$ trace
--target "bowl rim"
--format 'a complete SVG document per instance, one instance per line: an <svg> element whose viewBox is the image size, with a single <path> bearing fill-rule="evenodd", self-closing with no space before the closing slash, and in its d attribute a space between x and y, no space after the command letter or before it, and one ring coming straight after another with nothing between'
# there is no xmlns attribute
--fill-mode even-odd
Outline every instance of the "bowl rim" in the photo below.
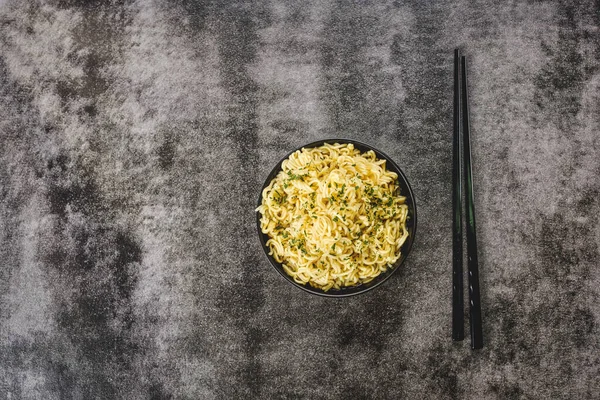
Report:
<svg viewBox="0 0 600 400"><path fill-rule="evenodd" d="M277 175L281 169L282 162L289 158L294 152L307 148L319 147L327 143L353 144L375 152L378 159L385 159L387 170L391 164L393 171L398 174L397 182L403 191L401 194L411 201L406 202L412 206L410 225L412 229L411 234L405 243L401 246L402 254L392 268L381 274L372 281L366 284L362 284L341 289L331 289L326 292L321 289L315 288L309 284L303 285L296 282L284 271L281 265L269 254L270 250L266 243L268 236L261 231L260 223L261 213L255 210L259 240L265 255L274 269L290 283L305 292L324 297L333 298L349 297L368 292L380 286L390 278L405 262L412 249L417 229L417 206L414 193L404 172L388 155L368 144L353 139L341 138L328 138L314 141L296 148L285 155L272 169L261 186L258 198L258 208L262 203L262 194L265 188ZM358 149L363 153L363 149Z"/></svg>

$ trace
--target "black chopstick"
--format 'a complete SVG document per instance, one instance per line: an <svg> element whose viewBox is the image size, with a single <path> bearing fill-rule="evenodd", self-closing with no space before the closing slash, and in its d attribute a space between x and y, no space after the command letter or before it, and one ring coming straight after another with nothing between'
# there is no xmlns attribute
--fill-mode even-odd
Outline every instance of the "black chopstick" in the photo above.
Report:
<svg viewBox="0 0 600 400"><path fill-rule="evenodd" d="M463 149L464 163L465 195L466 199L467 249L468 282L469 286L471 349L479 349L483 347L482 321L480 297L479 276L479 271L477 251L476 228L473 191L470 136L469 105L466 58L461 56L462 94L462 127L464 147Z"/></svg>
<svg viewBox="0 0 600 400"><path fill-rule="evenodd" d="M460 108L460 82L461 78L460 69L460 53L459 49L455 49L454 58L454 108L453 131L453 265L452 288L452 338L456 341L462 341L464 337L463 276L462 205L462 194L461 153Z"/></svg>

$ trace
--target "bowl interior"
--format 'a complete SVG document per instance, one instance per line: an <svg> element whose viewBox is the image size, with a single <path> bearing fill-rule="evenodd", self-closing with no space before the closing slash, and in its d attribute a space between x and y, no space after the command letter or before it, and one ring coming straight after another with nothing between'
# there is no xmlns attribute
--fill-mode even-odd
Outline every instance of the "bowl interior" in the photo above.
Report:
<svg viewBox="0 0 600 400"><path fill-rule="evenodd" d="M266 243L269 237L260 230L260 222L261 214L257 211L257 223L259 238L266 256L275 269L289 282L295 286L305 291L315 294L328 297L344 297L366 292L380 285L391 277L399 268L404 262L410 252L415 238L417 222L417 213L415 199L409 183L405 175L399 167L386 155L380 151L366 144L352 140L346 139L326 139L310 143L292 151L278 162L266 179L261 189L258 202L259 206L262 202L262 192L267 185L274 179L281 169L281 163L296 151L305 148L319 147L327 143L331 144L338 143L351 143L362 153L370 150L374 151L378 159L386 159L386 169L395 172L398 176L398 184L400 188L400 194L406 197L406 203L408 206L408 216L406 224L409 235L407 239L401 248L401 255L392 268L381 274L371 281L367 283L340 289L331 289L326 292L321 289L315 288L308 284L304 285L298 284L284 271L282 266L273 257L269 255L270 250Z"/></svg>

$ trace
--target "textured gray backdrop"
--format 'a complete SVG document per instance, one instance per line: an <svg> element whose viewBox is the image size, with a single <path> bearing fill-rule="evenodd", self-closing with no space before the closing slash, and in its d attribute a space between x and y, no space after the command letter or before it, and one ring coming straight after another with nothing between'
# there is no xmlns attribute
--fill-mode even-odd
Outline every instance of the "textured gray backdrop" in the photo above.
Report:
<svg viewBox="0 0 600 400"><path fill-rule="evenodd" d="M600 366L600 1L573 2L421 1L156 1L0 1L0 399L437 399L598 399ZM256 236L254 208L263 179L278 159L301 144L333 135L361 140L387 152L405 171L415 190L419 208L419 230L414 249L402 271L377 290L355 298L332 300L311 296L287 284L267 263ZM472 127L486 347L478 353L450 340L452 49L462 45L471 63Z"/></svg>

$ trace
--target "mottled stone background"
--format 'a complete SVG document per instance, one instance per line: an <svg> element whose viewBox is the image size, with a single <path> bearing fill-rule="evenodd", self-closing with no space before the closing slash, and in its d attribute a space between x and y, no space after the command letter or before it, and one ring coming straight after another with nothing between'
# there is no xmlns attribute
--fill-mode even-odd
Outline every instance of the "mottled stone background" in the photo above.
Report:
<svg viewBox="0 0 600 400"><path fill-rule="evenodd" d="M407 1L164 1L0 0L0 399L536 399L600 399L600 2ZM311 296L289 285L268 265L257 240L254 209L262 181L278 159L300 144L335 135L361 140L387 152L407 172L419 205L419 230L413 251L401 272L379 289L354 298L335 300ZM468 341L453 344L450 338L452 49L463 46L471 65L472 128L486 348L472 353Z"/></svg>

